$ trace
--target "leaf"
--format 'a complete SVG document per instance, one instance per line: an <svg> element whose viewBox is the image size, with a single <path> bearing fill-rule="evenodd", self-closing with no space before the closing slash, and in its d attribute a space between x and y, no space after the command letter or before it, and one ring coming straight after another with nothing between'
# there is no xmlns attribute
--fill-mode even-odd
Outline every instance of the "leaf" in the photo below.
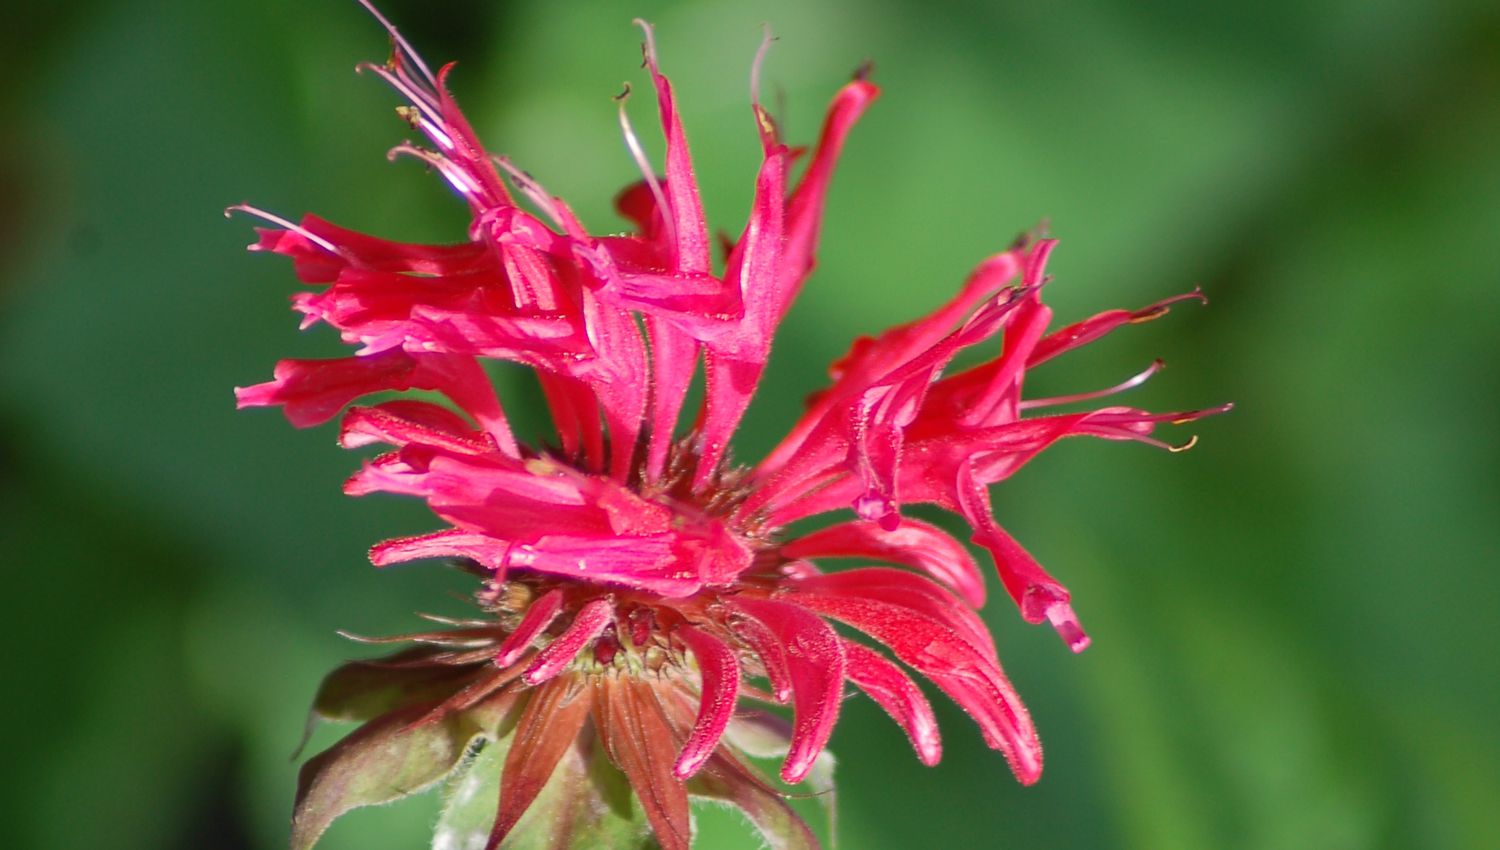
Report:
<svg viewBox="0 0 1500 850"><path fill-rule="evenodd" d="M591 734L586 732L566 750L548 781L508 836L498 845L500 850L658 850L640 805L636 802L623 775L604 758ZM487 744L447 785L445 806L434 833L433 850L485 850L496 818L502 769L514 740L514 733Z"/></svg>
<svg viewBox="0 0 1500 850"><path fill-rule="evenodd" d="M423 720L438 704L419 703L388 713L370 721L304 765L299 776L299 786L293 819L292 850L306 850L314 845L334 819L355 808L387 803L421 792L451 773L480 736L493 735L512 699L502 694L465 711Z"/></svg>
<svg viewBox="0 0 1500 850"><path fill-rule="evenodd" d="M414 661L435 651L428 648L417 648L374 661L356 661L339 666L324 678L314 699L312 713L315 718L335 722L366 722L390 711L419 702L428 702L445 696L457 689L459 683L473 675L472 670L459 666L440 665L422 666L389 666L393 663Z"/></svg>

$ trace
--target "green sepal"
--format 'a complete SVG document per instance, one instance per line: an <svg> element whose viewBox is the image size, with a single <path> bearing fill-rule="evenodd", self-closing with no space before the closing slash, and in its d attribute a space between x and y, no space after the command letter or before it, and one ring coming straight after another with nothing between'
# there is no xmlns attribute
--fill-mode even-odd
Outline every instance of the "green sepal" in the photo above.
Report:
<svg viewBox="0 0 1500 850"><path fill-rule="evenodd" d="M397 709L447 696L473 677L472 670L462 667L421 663L424 658L435 653L431 648L416 648L379 659L350 662L335 669L322 680L312 705L312 718L335 722L365 722Z"/></svg>
<svg viewBox="0 0 1500 850"><path fill-rule="evenodd" d="M433 713L438 703L420 703L392 711L366 723L332 747L309 760L301 769L293 820L291 850L309 850L334 820L351 809L392 802L425 790L452 773L483 738L496 736L513 698L503 694L461 711L445 714Z"/></svg>

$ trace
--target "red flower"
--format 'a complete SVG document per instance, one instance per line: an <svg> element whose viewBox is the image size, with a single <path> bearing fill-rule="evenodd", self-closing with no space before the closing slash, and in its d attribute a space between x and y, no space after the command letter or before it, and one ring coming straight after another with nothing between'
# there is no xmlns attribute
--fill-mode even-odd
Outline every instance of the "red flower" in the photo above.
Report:
<svg viewBox="0 0 1500 850"><path fill-rule="evenodd" d="M251 248L291 256L300 280L318 287L292 298L306 325L328 323L359 351L341 360L279 362L271 382L237 390L240 406L281 405L294 426L318 425L373 392L432 390L448 403L405 398L349 408L342 416L342 446L390 445L345 484L346 493L392 492L422 497L446 526L428 535L384 541L370 551L375 565L435 557L459 559L484 575L484 618L409 637L421 647L334 673L319 699L320 714L369 722L305 771L295 840L309 846L335 814L380 795L348 796L351 781L371 782L370 753L440 728L448 744L415 789L473 761L476 739L507 742L488 847L499 846L559 770L622 771L663 848L689 846L689 793L736 802L781 846L814 846L810 831L740 757L733 727L772 722L743 708L745 700L791 704L793 719L780 776L792 784L808 776L833 731L847 680L888 710L927 765L940 759L939 733L922 690L884 653L838 635L830 620L864 633L963 707L1024 784L1037 780L1043 763L1035 731L973 609L984 603L984 577L964 546L937 527L902 515L903 504L932 503L964 517L1027 622L1050 621L1075 652L1088 645L1065 590L993 518L987 490L1061 437L1084 435L1169 447L1151 436L1158 422L1180 423L1227 409L1156 414L1120 405L1063 414L1050 409L1112 395L1143 382L1160 364L1109 390L1050 399L1022 399L1027 370L1128 323L1156 318L1188 293L1135 311L1113 310L1050 332L1051 311L1041 302L1053 240L1026 238L980 264L953 299L927 317L856 342L785 439L756 466L730 464L726 448L762 376L775 331L813 267L824 196L847 133L879 91L862 75L837 93L800 179L788 177L797 155L751 95L764 153L748 223L718 272L670 82L659 70L650 27L641 25L666 143L665 175L653 172L621 110L627 143L644 176L616 199L634 235L591 236L562 201L482 145L443 85L452 65L433 73L388 24L395 48L386 66L364 65L407 99L401 113L431 144L393 149L431 165L467 201L473 218L465 242L437 247L382 241L307 215L298 225L240 206L275 223ZM507 360L534 369L557 429L554 446L519 444L481 360ZM706 389L687 436L676 434L686 392L701 359ZM853 509L854 516L797 538L783 532L795 520ZM999 339L997 356L949 375L956 354ZM901 566L821 571L819 560L846 557ZM574 819L598 809L569 798ZM588 783L573 783L575 795L603 794Z"/></svg>

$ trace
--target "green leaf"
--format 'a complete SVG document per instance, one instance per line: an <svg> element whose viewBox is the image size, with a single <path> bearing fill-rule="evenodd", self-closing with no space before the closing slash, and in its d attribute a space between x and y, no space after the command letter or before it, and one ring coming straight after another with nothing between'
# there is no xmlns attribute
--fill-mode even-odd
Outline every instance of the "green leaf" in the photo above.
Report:
<svg viewBox="0 0 1500 850"><path fill-rule="evenodd" d="M481 736L493 736L512 701L508 695L500 695L467 710L433 718L424 717L439 704L425 703L408 706L372 720L305 764L301 772L293 820L292 850L306 850L314 845L334 819L355 808L387 803L421 792L453 772Z"/></svg>
<svg viewBox="0 0 1500 850"><path fill-rule="evenodd" d="M318 719L339 722L366 722L390 711L421 702L428 702L448 695L473 676L472 669L448 665L390 666L396 663L411 663L435 652L429 648L418 648L373 661L356 661L339 666L324 678L314 699L312 713Z"/></svg>
<svg viewBox="0 0 1500 850"><path fill-rule="evenodd" d="M500 850L655 850L659 847L652 836L644 814L622 773L607 761L593 740L582 740L571 746L534 802L501 846ZM447 802L434 834L433 850L484 850L497 813L502 768L513 737L509 736L499 741L488 742L463 771L451 780L446 791Z"/></svg>

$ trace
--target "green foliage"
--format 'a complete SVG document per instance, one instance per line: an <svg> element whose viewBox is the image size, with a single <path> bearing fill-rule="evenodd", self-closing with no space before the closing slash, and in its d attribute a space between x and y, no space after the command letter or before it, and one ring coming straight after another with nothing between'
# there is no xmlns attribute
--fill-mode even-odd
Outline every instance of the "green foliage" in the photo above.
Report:
<svg viewBox="0 0 1500 850"><path fill-rule="evenodd" d="M421 792L453 773L467 754L486 738L494 736L510 700L491 699L472 709L430 717L435 704L415 704L391 712L369 722L326 751L308 761L302 768L293 823L292 850L309 850L334 820L354 808L390 803Z"/></svg>

